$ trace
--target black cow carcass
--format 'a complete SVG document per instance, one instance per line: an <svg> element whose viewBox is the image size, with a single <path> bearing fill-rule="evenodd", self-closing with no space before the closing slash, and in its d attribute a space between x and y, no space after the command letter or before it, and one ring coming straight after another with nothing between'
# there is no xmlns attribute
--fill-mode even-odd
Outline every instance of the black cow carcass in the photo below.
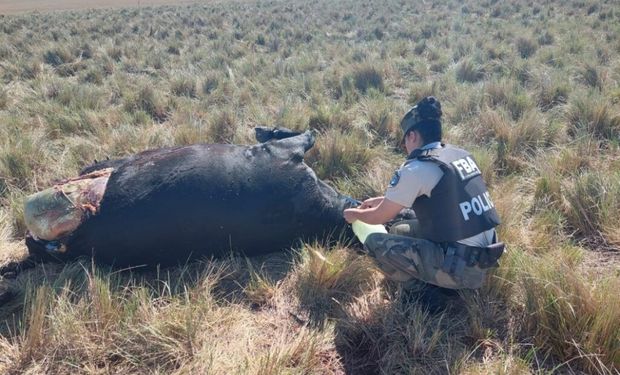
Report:
<svg viewBox="0 0 620 375"><path fill-rule="evenodd" d="M92 256L99 262L118 265L167 264L183 262L190 258L219 255L239 250L249 256L291 248L299 241L338 236L348 232L342 214L343 209L355 204L354 200L340 194L318 178L303 160L305 152L313 146L315 137L309 132L297 134L280 129L273 130L262 128L257 130L257 138L264 142L255 145L205 144L150 150L126 158L98 163L84 169L80 175L30 197L25 204L26 221L30 231L25 240L30 252L48 258L67 260L83 255Z"/></svg>

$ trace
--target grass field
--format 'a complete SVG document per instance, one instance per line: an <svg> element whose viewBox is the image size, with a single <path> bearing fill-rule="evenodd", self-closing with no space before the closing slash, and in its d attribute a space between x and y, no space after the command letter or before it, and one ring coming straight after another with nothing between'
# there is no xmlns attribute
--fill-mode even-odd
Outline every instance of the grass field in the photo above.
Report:
<svg viewBox="0 0 620 375"><path fill-rule="evenodd" d="M200 3L212 3L215 1L185 0L176 1L173 3L168 0L3 0L0 4L0 15L6 15L33 12L44 12L57 11L76 10L93 9L110 8L145 7L159 5L184 5Z"/></svg>
<svg viewBox="0 0 620 375"><path fill-rule="evenodd" d="M201 3L190 5L19 14L0 17L0 261L5 264L25 256L22 203L25 196L73 175L94 159L125 156L149 148L205 142L250 144L256 124L317 131L316 147L305 156L318 175L343 192L362 199L381 194L404 156L395 146L400 118L416 100L432 93L443 102L445 139L474 152L503 221L498 233L509 249L482 290L463 292L453 306L440 313L430 313L423 304L407 301L399 285L386 281L368 258L357 254L354 247L308 244L291 252L252 259L233 257L149 272L111 270L86 260L64 265L47 264L0 278L0 291L8 291L0 307L0 372L10 374L70 373L219 374L515 374L532 373L619 374L620 365L620 151L620 5L615 1L502 1L292 0ZM1 14L18 2L3 2Z"/></svg>

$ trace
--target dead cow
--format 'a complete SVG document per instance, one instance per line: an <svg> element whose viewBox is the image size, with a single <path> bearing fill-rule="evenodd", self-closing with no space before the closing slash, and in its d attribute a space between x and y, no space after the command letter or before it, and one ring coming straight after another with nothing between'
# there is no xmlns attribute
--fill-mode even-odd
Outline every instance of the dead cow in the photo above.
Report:
<svg viewBox="0 0 620 375"><path fill-rule="evenodd" d="M346 226L342 214L343 208L356 204L317 178L315 174L303 161L304 153L314 145L314 138L310 132L300 134L257 128L257 138L266 142L250 146L219 144L206 144L151 150L126 158L98 163L83 170L79 177L32 196L25 203L26 220L30 230L25 240L30 252L48 258L67 260L83 255L92 256L99 262L119 265L170 264L184 261L191 257L219 255L236 249L252 255L290 248L300 239L308 239L341 233Z"/></svg>

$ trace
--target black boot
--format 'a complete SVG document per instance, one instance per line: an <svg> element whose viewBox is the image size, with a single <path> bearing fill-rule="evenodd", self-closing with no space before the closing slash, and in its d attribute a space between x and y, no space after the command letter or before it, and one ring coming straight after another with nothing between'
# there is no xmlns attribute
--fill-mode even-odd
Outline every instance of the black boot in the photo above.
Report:
<svg viewBox="0 0 620 375"><path fill-rule="evenodd" d="M403 295L406 301L410 303L416 303L430 312L430 313L435 314L443 311L458 303L459 293L457 290L439 287L429 284L421 289L404 291Z"/></svg>

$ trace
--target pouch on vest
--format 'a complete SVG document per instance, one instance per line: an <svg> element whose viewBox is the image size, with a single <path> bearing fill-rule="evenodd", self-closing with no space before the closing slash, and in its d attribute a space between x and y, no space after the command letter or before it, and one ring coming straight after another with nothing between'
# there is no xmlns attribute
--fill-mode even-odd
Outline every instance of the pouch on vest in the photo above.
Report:
<svg viewBox="0 0 620 375"><path fill-rule="evenodd" d="M478 260L478 264L481 269L496 267L499 266L498 260L502 255L505 249L505 245L503 242L499 242L481 249L481 251Z"/></svg>
<svg viewBox="0 0 620 375"><path fill-rule="evenodd" d="M445 251L445 259L441 269L447 273L459 277L462 273L464 266L473 267L477 266L481 269L486 269L499 266L498 260L504 252L505 246L504 242L499 242L482 248L463 246L448 246Z"/></svg>

